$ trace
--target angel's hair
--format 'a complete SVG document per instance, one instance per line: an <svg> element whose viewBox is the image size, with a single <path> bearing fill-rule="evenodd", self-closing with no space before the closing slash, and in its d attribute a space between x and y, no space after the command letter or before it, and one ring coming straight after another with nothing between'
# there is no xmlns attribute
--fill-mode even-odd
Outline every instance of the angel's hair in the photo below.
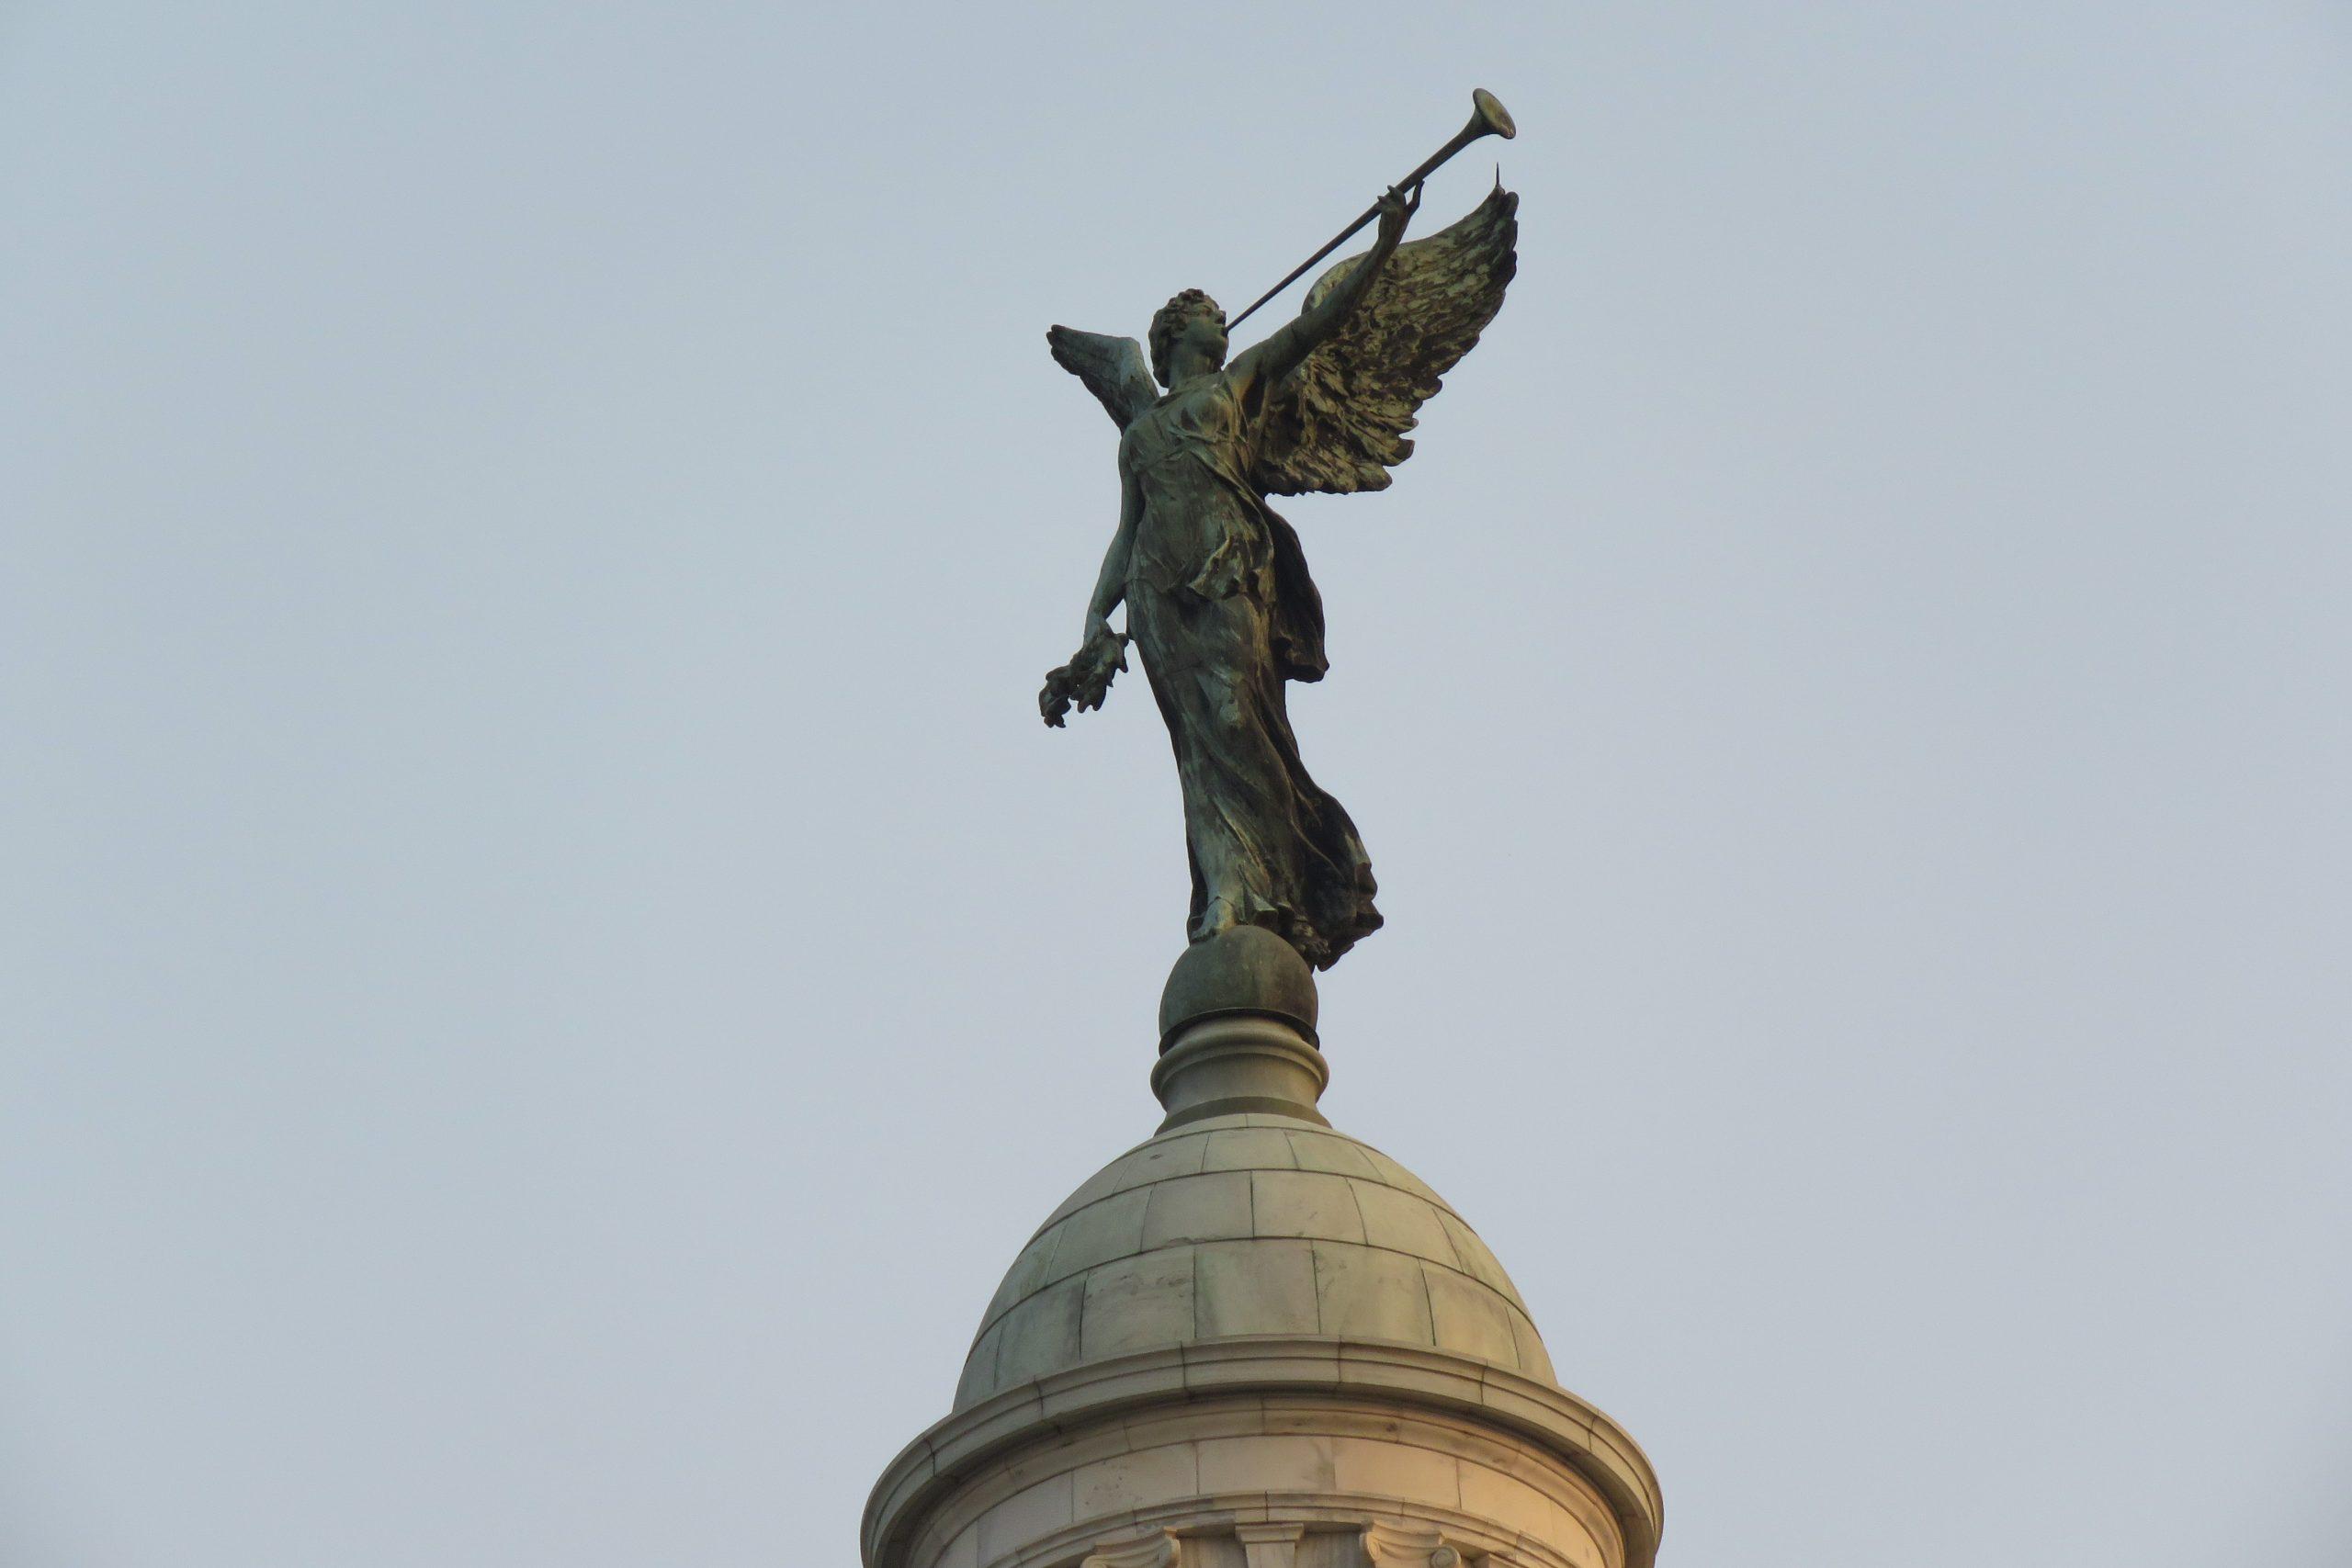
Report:
<svg viewBox="0 0 2352 1568"><path fill-rule="evenodd" d="M1210 296L1199 288L1187 288L1171 298L1153 317L1148 338L1153 372L1163 386L1169 385L1170 359L1176 340L1189 321L1195 316L1211 316L1222 328L1226 320L1225 312Z"/></svg>

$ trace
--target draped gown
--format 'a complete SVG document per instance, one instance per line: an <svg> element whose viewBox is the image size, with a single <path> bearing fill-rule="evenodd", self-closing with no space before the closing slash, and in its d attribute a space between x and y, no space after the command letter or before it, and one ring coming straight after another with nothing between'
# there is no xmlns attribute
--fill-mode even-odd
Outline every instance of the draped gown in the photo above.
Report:
<svg viewBox="0 0 2352 1568"><path fill-rule="evenodd" d="M1376 888L1364 847L1347 812L1306 774L1286 715L1285 681L1318 681L1326 670L1321 606L1295 534L1249 481L1251 429L1264 389L1245 358L1232 367L1188 380L1133 420L1123 435L1119 462L1142 496L1126 585L1129 625L1172 742L1181 780L1192 881L1190 935L1196 942L1235 924L1272 928L1317 967L1327 967L1383 921L1373 902Z"/></svg>

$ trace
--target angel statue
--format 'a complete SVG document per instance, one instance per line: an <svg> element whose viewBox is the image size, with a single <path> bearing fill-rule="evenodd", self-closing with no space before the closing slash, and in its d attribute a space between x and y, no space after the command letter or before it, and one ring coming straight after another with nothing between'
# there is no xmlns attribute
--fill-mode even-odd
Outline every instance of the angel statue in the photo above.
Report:
<svg viewBox="0 0 2352 1568"><path fill-rule="evenodd" d="M1046 723L1058 728L1070 707L1100 707L1133 639L1171 739L1180 775L1192 885L1188 938L1198 942L1240 924L1271 928L1317 968L1328 968L1381 923L1369 857L1350 815L1307 774L1285 712L1285 682L1319 681L1327 671L1322 607L1295 533L1267 503L1267 495L1381 490L1411 451L1416 412L1496 314L1515 268L1516 197L1499 187L1463 220L1428 239L1399 243L1419 199L1419 181L1409 176L1377 204L1377 239L1367 253L1335 265L1312 287L1297 317L1228 361L1225 312L1200 289L1180 292L1153 317L1146 353L1134 340L1053 327L1046 335L1054 358L1083 381L1120 425L1121 513L1087 609L1080 651L1047 676L1039 702ZM1128 609L1124 635L1108 619L1123 600Z"/></svg>

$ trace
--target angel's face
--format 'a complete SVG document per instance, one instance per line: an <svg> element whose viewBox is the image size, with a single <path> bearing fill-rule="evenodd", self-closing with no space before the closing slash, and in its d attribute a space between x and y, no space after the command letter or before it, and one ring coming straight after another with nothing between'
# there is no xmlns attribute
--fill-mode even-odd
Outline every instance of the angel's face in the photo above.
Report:
<svg viewBox="0 0 2352 1568"><path fill-rule="evenodd" d="M1222 367L1227 355L1228 343L1225 327L1216 318L1204 311L1190 316L1179 336L1174 359L1180 365L1188 360L1199 367L1212 370Z"/></svg>

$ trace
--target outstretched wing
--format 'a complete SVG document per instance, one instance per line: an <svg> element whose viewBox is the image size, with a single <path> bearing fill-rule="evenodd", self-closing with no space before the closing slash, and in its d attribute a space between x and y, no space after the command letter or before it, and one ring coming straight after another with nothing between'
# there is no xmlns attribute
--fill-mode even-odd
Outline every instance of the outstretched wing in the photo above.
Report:
<svg viewBox="0 0 2352 1568"><path fill-rule="evenodd" d="M1462 220L1432 236L1398 246L1358 309L1272 393L1259 432L1252 478L1267 493L1347 492L1386 488L1390 468L1410 456L1418 407L1440 389L1442 376L1466 354L1498 310L1516 266L1516 196L1498 186L1487 200ZM1312 287L1303 310L1324 299L1362 258L1356 256L1331 268Z"/></svg>
<svg viewBox="0 0 2352 1568"><path fill-rule="evenodd" d="M1123 430L1137 414L1154 403L1159 394L1141 344L1132 338L1096 334L1055 324L1046 333L1053 358L1066 369L1078 376Z"/></svg>

